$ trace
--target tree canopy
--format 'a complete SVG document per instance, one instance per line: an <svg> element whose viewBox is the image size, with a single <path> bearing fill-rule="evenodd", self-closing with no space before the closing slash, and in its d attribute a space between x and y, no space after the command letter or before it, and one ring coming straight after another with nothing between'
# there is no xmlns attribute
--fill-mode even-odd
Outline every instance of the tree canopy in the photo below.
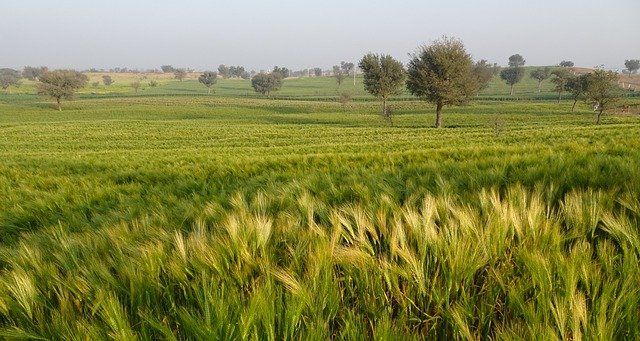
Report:
<svg viewBox="0 0 640 341"><path fill-rule="evenodd" d="M401 94L406 77L406 72L402 63L396 60L389 55L380 55L369 53L363 57L358 64L364 75L364 86L365 90L374 96L383 99L383 108L382 115L392 124L391 116L388 110L387 103L389 97L393 95Z"/></svg>
<svg viewBox="0 0 640 341"><path fill-rule="evenodd" d="M217 82L218 73L211 71L205 71L200 75L198 79L199 83L200 83L206 86L208 90L208 94L212 93L211 92L211 89ZM215 89L214 92L215 94Z"/></svg>
<svg viewBox="0 0 640 341"><path fill-rule="evenodd" d="M178 81L183 81L187 74L186 70L183 68L178 68L180 69L176 69L172 72L174 73L174 78L180 80Z"/></svg>
<svg viewBox="0 0 640 341"><path fill-rule="evenodd" d="M525 65L525 61L524 57L519 54L514 54L509 57L509 61L508 63L509 67L521 67Z"/></svg>
<svg viewBox="0 0 640 341"><path fill-rule="evenodd" d="M640 68L640 60L636 59L631 59L633 60L625 60L625 66L629 74L635 74Z"/></svg>
<svg viewBox="0 0 640 341"><path fill-rule="evenodd" d="M566 61L564 60L559 63L559 65L562 67L573 67L574 65L575 64L571 61Z"/></svg>
<svg viewBox="0 0 640 341"><path fill-rule="evenodd" d="M337 65L334 65L333 68L333 77L335 78L338 85L339 87L343 81L346 77L346 75L341 67Z"/></svg>
<svg viewBox="0 0 640 341"><path fill-rule="evenodd" d="M618 74L612 71L596 70L586 76L586 88L585 95L588 100L594 103L597 111L598 111L596 124L600 123L603 112L608 109L612 108L622 95L621 90L617 84Z"/></svg>
<svg viewBox="0 0 640 341"><path fill-rule="evenodd" d="M552 74L554 76L551 80L555 85L554 89L558 94L558 103L562 98L562 93L566 90L566 86L569 79L573 77L572 73L566 69L560 68L553 71Z"/></svg>
<svg viewBox="0 0 640 341"><path fill-rule="evenodd" d="M272 72L272 74L280 74L281 78L283 79L289 77L291 72L288 68L284 67L275 66Z"/></svg>
<svg viewBox="0 0 640 341"><path fill-rule="evenodd" d="M551 76L551 70L548 66L544 68L538 68L531 71L530 74L531 78L532 78L538 81L538 92L542 91L541 90L541 82L545 80Z"/></svg>
<svg viewBox="0 0 640 341"><path fill-rule="evenodd" d="M525 73L523 68L519 67L509 67L504 69L500 72L500 76L510 87L510 95L513 96L514 94L514 85L520 82L523 78Z"/></svg>
<svg viewBox="0 0 640 341"><path fill-rule="evenodd" d="M408 75L407 88L412 94L436 105L436 127L441 128L441 116L443 105L459 105L466 102L479 91L478 79L473 71L473 63L471 57L460 40L454 38L444 37L430 45L421 48L412 57L408 66Z"/></svg>
<svg viewBox="0 0 640 341"><path fill-rule="evenodd" d="M41 74L49 70L48 69L48 68L43 66L41 67L37 67L25 66L22 72L22 76L27 79L33 81L37 80Z"/></svg>
<svg viewBox="0 0 640 341"><path fill-rule="evenodd" d="M251 83L254 90L259 93L269 96L271 92L276 91L280 89L283 83L283 79L279 73L273 73L267 74L263 73L259 73L252 78Z"/></svg>
<svg viewBox="0 0 640 341"><path fill-rule="evenodd" d="M39 82L37 85L38 94L50 97L56 100L58 110L62 111L61 100L73 100L78 89L79 89L85 86L88 80L87 76L75 70L56 70L43 73L39 78Z"/></svg>
<svg viewBox="0 0 640 341"><path fill-rule="evenodd" d="M2 68L0 71L0 86L3 90L7 90L11 86L19 86L21 78L21 73L17 70L12 69L8 68Z"/></svg>

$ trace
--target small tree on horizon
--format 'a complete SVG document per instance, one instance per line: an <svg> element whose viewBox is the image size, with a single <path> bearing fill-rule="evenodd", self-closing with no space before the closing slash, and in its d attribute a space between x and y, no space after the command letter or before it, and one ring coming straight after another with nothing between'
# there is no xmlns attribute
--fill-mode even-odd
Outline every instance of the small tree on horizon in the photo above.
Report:
<svg viewBox="0 0 640 341"><path fill-rule="evenodd" d="M62 112L61 100L74 100L76 91L85 86L88 81L88 77L80 72L73 70L55 70L43 73L39 78L39 82L37 85L38 94L50 97L56 100L58 110Z"/></svg>
<svg viewBox="0 0 640 341"><path fill-rule="evenodd" d="M271 73L274 74L280 74L281 78L284 79L289 77L291 72L288 68L284 67L275 66Z"/></svg>
<svg viewBox="0 0 640 341"><path fill-rule="evenodd" d="M321 68L317 67L313 69L313 72L315 77L319 77L322 76L322 72L323 73Z"/></svg>
<svg viewBox="0 0 640 341"><path fill-rule="evenodd" d="M114 82L111 76L109 75L104 75L102 76L103 84L106 86L108 86L114 83Z"/></svg>
<svg viewBox="0 0 640 341"><path fill-rule="evenodd" d="M37 67L25 66L23 69L22 73L22 77L32 81L36 81L42 73L48 71L48 68L43 66L41 67Z"/></svg>
<svg viewBox="0 0 640 341"><path fill-rule="evenodd" d="M547 79L551 76L551 70L548 66L544 68L538 68L531 71L530 74L531 78L532 78L538 81L538 93L542 92L541 91L541 82Z"/></svg>
<svg viewBox="0 0 640 341"><path fill-rule="evenodd" d="M621 90L617 84L618 74L612 71L596 70L586 75L586 89L585 94L586 98L595 104L598 112L597 117L596 124L600 124L602 114L605 110L613 108L622 95Z"/></svg>
<svg viewBox="0 0 640 341"><path fill-rule="evenodd" d="M631 59L633 60L625 60L625 66L629 75L634 74L640 69L640 60L636 59Z"/></svg>
<svg viewBox="0 0 640 341"><path fill-rule="evenodd" d="M408 66L408 73L407 88L414 95L436 105L436 120L435 127L440 128L441 124L442 108L446 105L460 105L465 103L479 91L478 79L473 71L473 63L471 57L460 40L446 36L428 46L423 47L413 55Z"/></svg>
<svg viewBox="0 0 640 341"><path fill-rule="evenodd" d="M175 69L174 74L174 78L179 80L181 83L187 74L186 70L183 68L178 68L180 69Z"/></svg>
<svg viewBox="0 0 640 341"><path fill-rule="evenodd" d="M204 73L199 76L198 81L202 84L206 86L208 90L208 94L211 94L211 90L213 86L217 83L217 78L218 74L216 72L210 71L205 71ZM215 93L215 88L213 92Z"/></svg>
<svg viewBox="0 0 640 341"><path fill-rule="evenodd" d="M509 61L508 63L509 67L521 67L525 65L525 60L522 56L518 54L514 54L509 57Z"/></svg>
<svg viewBox="0 0 640 341"><path fill-rule="evenodd" d="M559 66L564 67L565 67L569 68L574 66L574 62L570 61L566 61L564 60L559 63Z"/></svg>
<svg viewBox="0 0 640 341"><path fill-rule="evenodd" d="M282 86L283 80L279 73L273 74L272 72L271 74L259 73L251 79L252 86L255 91L263 95L270 96L271 92L279 90Z"/></svg>
<svg viewBox="0 0 640 341"><path fill-rule="evenodd" d="M390 112L389 114L387 103L390 96L397 95L402 93L402 87L406 79L406 72L402 63L396 60L389 55L380 55L369 53L361 59L358 66L362 70L364 77L364 89L374 96L382 99L383 103L382 115L392 126L393 124Z"/></svg>
<svg viewBox="0 0 640 341"><path fill-rule="evenodd" d="M165 73L172 73L176 70L175 69L172 65L162 65L161 68L162 72Z"/></svg>
<svg viewBox="0 0 640 341"><path fill-rule="evenodd" d="M345 78L346 76L344 73L344 72L340 66L336 65L334 65L333 68L333 77L335 78L338 85L338 87L339 87Z"/></svg>

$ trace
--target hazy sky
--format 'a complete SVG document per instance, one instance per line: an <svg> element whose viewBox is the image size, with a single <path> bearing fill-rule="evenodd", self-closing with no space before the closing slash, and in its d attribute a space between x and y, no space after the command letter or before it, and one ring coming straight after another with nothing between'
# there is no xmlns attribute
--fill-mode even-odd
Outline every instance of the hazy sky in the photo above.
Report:
<svg viewBox="0 0 640 341"><path fill-rule="evenodd" d="M201 70L217 68L218 64L243 65L249 70L271 69L275 64L295 69L319 66L326 69L342 60L357 61L366 52L387 53L406 62L409 54L419 46L444 35L460 38L474 58L505 64L511 54L518 53L524 56L528 65L552 65L566 59L587 67L603 64L608 68L622 68L625 59L640 58L640 0L486 0L482 1L354 0L287 0L273 1L239 0L231 1L173 0L0 0L0 67L47 66L55 68L111 68L117 66L135 68L157 68L164 64Z"/></svg>

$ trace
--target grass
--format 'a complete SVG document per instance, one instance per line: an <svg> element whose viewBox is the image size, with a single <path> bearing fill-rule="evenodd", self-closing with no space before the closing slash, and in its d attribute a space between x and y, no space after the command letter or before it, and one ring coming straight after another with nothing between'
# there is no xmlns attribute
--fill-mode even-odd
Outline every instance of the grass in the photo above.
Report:
<svg viewBox="0 0 640 341"><path fill-rule="evenodd" d="M354 100L345 111L336 101L309 100L332 91L331 79L291 80L300 87L282 88L283 96L295 96L293 101L241 97L239 80L221 80L216 96L200 95L207 90L193 82L168 82L153 91L176 86L186 92L115 95L82 95L58 113L45 101L29 94L0 95L0 294L0 336L9 339L329 339L639 339L640 310L640 200L640 116L607 114L602 125L593 125L593 114L585 104L571 114L569 101L494 101L484 98L467 107L445 108L445 129L431 129L434 109L425 103L409 100L394 102L394 127L387 126L378 114L378 102ZM315 94L310 82L328 82Z"/></svg>

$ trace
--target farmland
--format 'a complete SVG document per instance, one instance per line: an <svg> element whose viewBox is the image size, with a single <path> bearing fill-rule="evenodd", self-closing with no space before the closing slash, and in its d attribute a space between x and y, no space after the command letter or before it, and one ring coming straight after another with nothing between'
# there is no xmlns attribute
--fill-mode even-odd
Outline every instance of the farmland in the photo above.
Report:
<svg viewBox="0 0 640 341"><path fill-rule="evenodd" d="M137 95L125 85L134 78L116 79L114 86L83 89L77 101L64 103L64 112L55 111L49 101L30 94L34 88L27 82L11 95L0 93L0 335L7 338L60 339L392 339L481 339L638 339L640 312L640 115L609 111L598 126L590 107L581 103L573 113L569 100L556 103L551 83L545 81L541 94L530 78L517 85L515 100L498 78L468 106L444 108L444 129L432 129L434 107L403 94L393 103L394 127L380 118L380 104L365 94L360 77L355 86L347 79L338 90L332 77L286 80L283 89L269 99L252 93L248 80L220 80L212 96L194 79L179 82L159 77L157 87L144 87ZM355 99L344 107L335 101L339 91L350 91ZM622 103L638 107L640 98L629 96Z"/></svg>

